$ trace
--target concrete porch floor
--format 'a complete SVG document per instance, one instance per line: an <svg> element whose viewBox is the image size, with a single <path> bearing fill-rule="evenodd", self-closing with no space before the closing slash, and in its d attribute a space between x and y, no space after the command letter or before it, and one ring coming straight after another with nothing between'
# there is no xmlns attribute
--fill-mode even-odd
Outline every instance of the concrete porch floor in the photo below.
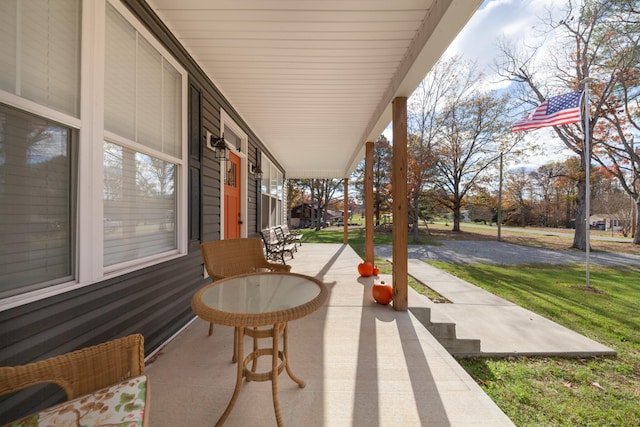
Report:
<svg viewBox="0 0 640 427"><path fill-rule="evenodd" d="M371 280L357 277L357 264L362 261L350 247L336 244L304 244L290 262L293 272L314 276L322 280L329 288L329 300L323 308L309 316L289 323L289 361L294 373L306 382L306 388L299 388L283 371L278 380L279 397L284 425L295 426L504 426L514 425L411 312L396 312L389 306L376 305L371 298ZM235 384L236 366L231 363L233 332L231 327L215 326L213 336L207 337L208 323L197 319L163 348L146 370L151 386L150 425L154 427L213 426L223 412L232 394ZM271 382L244 382L235 406L225 424L231 426L260 426L276 424L271 393ZM271 363L270 357L262 357L258 366L259 372Z"/></svg>

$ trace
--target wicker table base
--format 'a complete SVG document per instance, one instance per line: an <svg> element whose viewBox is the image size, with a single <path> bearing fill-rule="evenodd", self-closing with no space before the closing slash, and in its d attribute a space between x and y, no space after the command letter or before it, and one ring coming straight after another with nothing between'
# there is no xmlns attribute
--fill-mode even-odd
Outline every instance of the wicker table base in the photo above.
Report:
<svg viewBox="0 0 640 427"><path fill-rule="evenodd" d="M234 327L234 362L237 358L237 372L234 392L225 410L216 425L221 426L229 415L238 397L243 379L250 381L272 381L273 404L278 426L282 426L282 420L278 396L278 376L285 369L291 379L301 387L306 383L294 375L290 368L288 358L288 322L304 317L317 310L326 302L328 295L327 287L316 278L293 273L279 273L270 272L237 275L217 281L199 290L192 298L192 308L197 315L208 322ZM271 369L265 372L257 372L258 359L263 356L271 356ZM248 355L244 355L244 336L253 337L253 350ZM260 339L270 339L272 344L270 348L259 348ZM282 352L279 348L282 334Z"/></svg>
<svg viewBox="0 0 640 427"><path fill-rule="evenodd" d="M282 422L278 394L278 377L285 368L289 376L301 388L305 388L305 382L296 376L290 368L288 360L288 323L276 323L272 328L260 330L253 328L235 327L234 352L238 355L244 355L244 335L254 338L253 350L244 359L243 363L237 363L237 375L235 389L226 409L215 426L221 426L226 420L237 400L244 377L248 381L272 381L272 391L274 410L278 426L283 426ZM258 359L263 356L272 356L272 365L270 371L257 372L257 365ZM259 348L259 340L263 338L272 338L272 348ZM283 348L281 352L279 349L279 337L282 333Z"/></svg>

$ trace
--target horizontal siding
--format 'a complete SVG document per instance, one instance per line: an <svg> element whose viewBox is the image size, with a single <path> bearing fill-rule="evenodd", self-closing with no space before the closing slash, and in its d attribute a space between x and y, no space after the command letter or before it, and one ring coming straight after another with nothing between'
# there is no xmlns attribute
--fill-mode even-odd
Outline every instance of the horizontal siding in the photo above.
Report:
<svg viewBox="0 0 640 427"><path fill-rule="evenodd" d="M202 260L199 252L194 252L186 256L160 265L86 287L0 313L0 365L7 366L22 364L50 357L133 333L141 333L145 338L145 353L152 351L194 317L190 304L191 296L208 281L202 278ZM55 401L65 399L62 392L52 394L52 387L18 393L13 396L3 397L0 403L0 423L5 423L40 407L47 407Z"/></svg>
<svg viewBox="0 0 640 427"><path fill-rule="evenodd" d="M0 313L0 365L7 366L22 364L50 357L133 333L141 333L145 340L145 355L156 349L194 317L190 303L192 295L209 280L203 278L203 268L198 241L192 239L189 243L189 254L164 263L9 310ZM249 135L248 161L257 165L257 151L268 153L256 136L190 57L151 12L146 3L135 0L123 0L131 9L187 69L190 83L202 93L202 128L219 135L220 108L224 108L230 116ZM219 164L211 150L204 149L200 164L202 183L202 223L201 236L204 241L220 239L220 175ZM0 397L0 425L64 399L64 394L54 386L43 386ZM257 191L256 180L250 177L248 188L248 230L250 236L255 236L257 228Z"/></svg>

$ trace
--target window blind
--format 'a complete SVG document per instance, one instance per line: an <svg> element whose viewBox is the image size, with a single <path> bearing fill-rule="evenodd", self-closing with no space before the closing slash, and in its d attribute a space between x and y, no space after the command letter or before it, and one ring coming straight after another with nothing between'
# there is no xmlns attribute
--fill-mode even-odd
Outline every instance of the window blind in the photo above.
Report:
<svg viewBox="0 0 640 427"><path fill-rule="evenodd" d="M4 297L33 288L72 280L73 256L71 214L72 210L71 153L71 130L57 124L0 104L0 201L0 266L0 296Z"/></svg>
<svg viewBox="0 0 640 427"><path fill-rule="evenodd" d="M1 0L0 5L0 88L14 94L75 117L79 117L81 8L79 0Z"/></svg>
<svg viewBox="0 0 640 427"><path fill-rule="evenodd" d="M105 93L105 129L150 148L177 158L181 158L181 82L182 76L148 41L111 6L107 7L106 40Z"/></svg>
<svg viewBox="0 0 640 427"><path fill-rule="evenodd" d="M106 141L104 164L105 187L104 196L104 265L109 266L162 253L176 248L175 221L176 198L175 193L175 165Z"/></svg>
<svg viewBox="0 0 640 427"><path fill-rule="evenodd" d="M17 39L17 6L16 1L0 1L0 89L12 93L16 93L16 81L17 69L16 65Z"/></svg>

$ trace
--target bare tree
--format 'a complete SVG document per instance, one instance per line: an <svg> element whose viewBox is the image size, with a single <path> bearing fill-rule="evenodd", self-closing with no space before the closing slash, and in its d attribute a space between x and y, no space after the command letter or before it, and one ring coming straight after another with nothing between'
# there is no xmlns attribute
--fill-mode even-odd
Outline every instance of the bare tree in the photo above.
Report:
<svg viewBox="0 0 640 427"><path fill-rule="evenodd" d="M507 174L506 185L506 194L512 203L516 205L519 216L519 220L520 226L524 227L527 226L530 220L531 205L532 199L532 191L530 178L525 169L519 168Z"/></svg>
<svg viewBox="0 0 640 427"><path fill-rule="evenodd" d="M553 206L554 186L556 179L564 173L564 167L562 163L558 162L551 162L539 167L537 170L530 173L530 177L535 186L535 188L542 201L542 225L546 227L553 226L557 227L558 225L557 220L553 225L551 222Z"/></svg>
<svg viewBox="0 0 640 427"><path fill-rule="evenodd" d="M582 6L576 7L572 1L568 0L565 7L563 17L559 22L551 17L551 13L542 21L549 35L558 34L563 37L549 50L550 58L543 62L539 61L539 46L520 51L506 42L501 43L502 62L498 67L506 78L518 83L520 100L531 105L538 105L549 95L583 88L587 79L594 79L590 100L589 141L586 141L583 123L553 127L555 135L580 158L582 172L578 178L575 213L576 223L573 247L586 250L586 216L585 207L586 183L585 179L587 162L585 146L590 148L591 157L601 164L611 165L615 157L626 151L633 158L633 148L622 141L623 150L604 149L604 144L607 139L602 133L601 125L604 119L614 124L616 120L606 119L607 115L621 116L611 106L618 103L621 81L634 82L626 77L637 69L638 32L632 17L634 2L607 0L587 0ZM623 35L621 30L630 30L632 35ZM623 22L628 22L628 27L621 27Z"/></svg>
<svg viewBox="0 0 640 427"><path fill-rule="evenodd" d="M342 188L343 184L343 179L311 179L307 181L311 195L312 204L316 206L316 211L315 226L316 230L320 230L322 228L324 221L324 214L328 205L333 201L336 190Z"/></svg>
<svg viewBox="0 0 640 427"><path fill-rule="evenodd" d="M499 96L493 92L483 92L479 89L482 76L472 65L459 62L453 72L451 89L443 100L438 121L439 130L433 148L437 161L436 166L439 173L435 184L437 201L448 208L453 212L453 231L460 231L460 216L464 198L485 175L489 168L496 164L501 152L509 152L520 139L519 134L510 134L510 125L504 115L504 110L509 101L506 96Z"/></svg>
<svg viewBox="0 0 640 427"><path fill-rule="evenodd" d="M456 57L450 59L439 61L420 84L409 100L408 117L408 164L407 177L410 218L413 222L413 240L418 242L418 226L421 214L421 199L427 183L436 172L435 165L436 158L433 152L433 145L439 130L438 123L439 110L444 98L450 94L451 90L455 87L454 82L455 70L461 60Z"/></svg>

